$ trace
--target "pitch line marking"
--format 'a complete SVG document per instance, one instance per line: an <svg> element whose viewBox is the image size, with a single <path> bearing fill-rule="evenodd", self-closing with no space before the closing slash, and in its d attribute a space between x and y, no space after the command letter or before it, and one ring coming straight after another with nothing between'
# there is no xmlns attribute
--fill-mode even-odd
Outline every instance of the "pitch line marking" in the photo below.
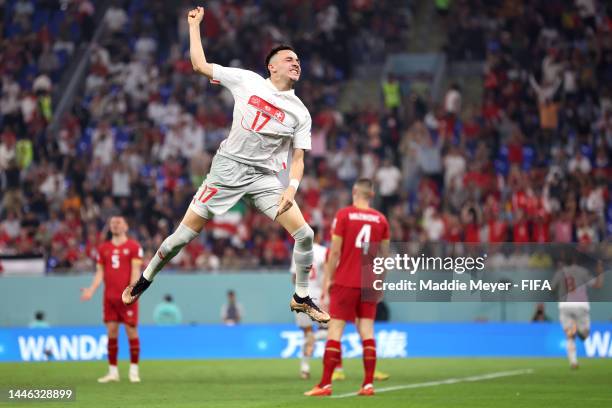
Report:
<svg viewBox="0 0 612 408"><path fill-rule="evenodd" d="M493 379L519 375L530 374L535 371L532 369L520 369L518 370L504 371L466 377L443 379L445 380L432 381L420 383L415 383L375 389L376 394L393 391L408 389L420 388L454 384L465 382L472 382ZM343 398L357 396L356 392L330 396L332 398Z"/></svg>

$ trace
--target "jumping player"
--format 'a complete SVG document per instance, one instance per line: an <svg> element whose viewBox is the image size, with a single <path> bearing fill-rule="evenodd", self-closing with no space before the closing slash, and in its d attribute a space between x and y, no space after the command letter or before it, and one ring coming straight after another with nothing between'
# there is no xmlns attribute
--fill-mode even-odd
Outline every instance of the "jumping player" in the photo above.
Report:
<svg viewBox="0 0 612 408"><path fill-rule="evenodd" d="M352 188L353 205L339 210L332 225L332 240L328 260L326 264L323 289L325 294L329 292L330 311L331 319L328 326L328 336L323 359L323 374L320 383L311 390L305 393L306 396L327 396L332 394L332 374L336 366L341 360L341 339L346 323L354 321L362 340L365 377L359 395L369 396L374 394L373 382L376 363L376 346L374 338L374 321L376 313L376 300L362 297L363 274L374 273L366 267L362 269L363 255L374 253L379 248L381 256L387 256L389 249L389 240L390 236L388 222L384 215L370 207L370 202L374 195L373 184L370 179L359 179Z"/></svg>
<svg viewBox="0 0 612 408"><path fill-rule="evenodd" d="M103 281L104 289L103 317L107 330L108 342L107 346L108 352L109 372L97 381L101 383L116 382L120 380L117 364L119 323L123 323L129 340L130 358L129 381L134 382L140 382L138 365L140 346L137 328L138 320L138 304L125 305L122 301L121 297L124 287L137 281L140 275L143 252L141 246L134 240L127 237L128 225L125 219L121 216L112 216L109 221L109 228L112 236L111 240L102 243L98 249L96 272L91 285L87 288L82 289L81 301L89 301Z"/></svg>
<svg viewBox="0 0 612 408"><path fill-rule="evenodd" d="M551 282L551 287L557 291L560 299L559 306L559 314L562 327L566 335L566 347L569 363L571 369L578 369L579 366L577 358L576 343L576 335L583 341L589 336L590 330L590 305L588 299L587 286L598 289L603 287L603 265L601 261L597 262L595 278L584 266L579 265L575 255L569 265L561 265L554 276Z"/></svg>
<svg viewBox="0 0 612 408"><path fill-rule="evenodd" d="M321 234L315 226L314 231L313 258L313 264L309 276L309 289L311 297L316 299L321 297L325 262L327 253L327 248L321 244ZM310 379L310 366L309 361L313 354L315 341L317 339L313 330L313 322L307 315L298 313L295 317L297 326L303 331L304 339L302 357L300 365L300 375L302 379ZM291 270L293 282L295 285L296 275L296 266L292 261ZM326 336L326 329L319 328L316 335Z"/></svg>
<svg viewBox="0 0 612 408"><path fill-rule="evenodd" d="M126 304L132 303L148 288L155 276L179 251L199 234L206 222L216 215L223 214L242 198L284 227L295 239L293 258L296 265L296 290L290 302L290 310L304 313L317 322L327 322L330 317L315 304L309 295L308 286L308 277L313 261L313 231L306 222L294 199L304 168L304 151L311 148L311 118L307 109L294 92L293 87L300 77L301 71L299 58L290 46L280 46L271 50L266 59L266 67L270 75L267 80L252 71L225 67L208 62L205 56L200 35L200 24L204 15L204 8L198 7L188 12L191 62L194 70L228 89L232 94L235 101L232 126L228 137L221 144L213 160L209 174L195 195L184 217L175 232L166 238L136 284L125 289L123 299ZM289 173L289 186L285 189L276 174L286 168L290 147L292 147L292 158Z"/></svg>

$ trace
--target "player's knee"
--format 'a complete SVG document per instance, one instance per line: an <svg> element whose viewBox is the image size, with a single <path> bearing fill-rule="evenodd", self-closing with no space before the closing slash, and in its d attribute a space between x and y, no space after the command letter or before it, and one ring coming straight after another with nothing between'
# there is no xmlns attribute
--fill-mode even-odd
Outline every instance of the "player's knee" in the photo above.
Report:
<svg viewBox="0 0 612 408"><path fill-rule="evenodd" d="M137 338L138 336L138 331L137 326L133 325L127 325L126 323L125 327L127 335L129 339Z"/></svg>
<svg viewBox="0 0 612 408"><path fill-rule="evenodd" d="M179 251L196 237L197 237L198 233L185 226L182 224L180 224L176 231L165 239L161 245L160 249L163 254L175 254L179 252Z"/></svg>
<svg viewBox="0 0 612 408"><path fill-rule="evenodd" d="M107 334L108 338L117 338L119 334L119 332L118 327L108 327L107 330Z"/></svg>
<svg viewBox="0 0 612 408"><path fill-rule="evenodd" d="M308 251L312 250L314 238L314 232L312 228L308 224L304 224L304 225L294 232L292 235L295 240L295 246L297 250L302 251Z"/></svg>
<svg viewBox="0 0 612 408"><path fill-rule="evenodd" d="M160 246L159 251L164 255L173 254L182 248L179 245L177 240L173 239L173 235L170 235L164 240Z"/></svg>

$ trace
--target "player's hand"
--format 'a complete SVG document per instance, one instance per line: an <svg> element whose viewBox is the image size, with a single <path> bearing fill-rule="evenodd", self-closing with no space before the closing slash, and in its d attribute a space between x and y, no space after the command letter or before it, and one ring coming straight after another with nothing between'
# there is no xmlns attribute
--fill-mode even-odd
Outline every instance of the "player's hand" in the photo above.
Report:
<svg viewBox="0 0 612 408"><path fill-rule="evenodd" d="M86 301L90 300L93 296L94 292L91 288L81 288L81 295L80 300L82 301Z"/></svg>
<svg viewBox="0 0 612 408"><path fill-rule="evenodd" d="M295 187L289 186L283 193L280 198L278 204L278 208L276 218L291 208L293 204L293 202L296 192Z"/></svg>
<svg viewBox="0 0 612 408"><path fill-rule="evenodd" d="M189 11L188 14L188 22L190 25L194 25L198 26L201 22L203 18L204 14L204 8L202 7L196 7L196 8Z"/></svg>

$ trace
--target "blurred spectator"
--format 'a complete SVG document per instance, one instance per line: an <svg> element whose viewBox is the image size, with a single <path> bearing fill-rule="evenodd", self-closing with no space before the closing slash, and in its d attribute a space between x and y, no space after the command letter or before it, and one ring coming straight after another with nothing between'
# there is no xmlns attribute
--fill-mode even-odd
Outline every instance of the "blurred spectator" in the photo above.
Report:
<svg viewBox="0 0 612 408"><path fill-rule="evenodd" d="M401 101L402 97L401 92L401 85L397 78L392 74L391 74L383 81L382 86L384 99L384 103L385 107L388 111L393 112L393 114L396 118L401 105Z"/></svg>
<svg viewBox="0 0 612 408"><path fill-rule="evenodd" d="M383 213L387 213L391 206L398 202L401 177L401 171L395 166L394 166L390 159L385 158L381 166L376 173L375 179L382 202L381 203L381 210Z"/></svg>
<svg viewBox="0 0 612 408"><path fill-rule="evenodd" d="M446 94L444 98L444 107L446 113L455 117L461 113L461 104L462 102L461 89L457 83L453 83L450 87Z"/></svg>
<svg viewBox="0 0 612 408"><path fill-rule="evenodd" d="M545 308L545 304L543 303L537 303L536 306L534 313L532 317L531 321L535 323L540 322L547 322L551 321L550 316L546 315Z"/></svg>
<svg viewBox="0 0 612 408"><path fill-rule="evenodd" d="M114 33L121 31L124 27L128 21L128 16L125 10L121 7L119 1L113 1L110 7L108 8L104 17L104 21L105 21L109 30Z"/></svg>
<svg viewBox="0 0 612 408"><path fill-rule="evenodd" d="M445 231L445 225L436 208L430 205L425 211L423 217L423 229L426 235L427 240L431 242L439 242L444 235Z"/></svg>
<svg viewBox="0 0 612 408"><path fill-rule="evenodd" d="M173 297L169 294L164 295L164 300L154 307L153 318L155 324L160 325L166 326L171 325L178 325L182 323L182 314L180 308L173 301Z"/></svg>
<svg viewBox="0 0 612 408"><path fill-rule="evenodd" d="M50 327L49 323L45 320L45 316L44 312L40 311L36 311L38 312L35 312L34 319L29 323L28 327L31 328L46 328Z"/></svg>
<svg viewBox="0 0 612 408"><path fill-rule="evenodd" d="M222 306L221 311L221 317L223 321L226 325L235 325L241 322L243 315L243 310L241 305L237 302L235 293L232 289L227 292L227 303Z"/></svg>

